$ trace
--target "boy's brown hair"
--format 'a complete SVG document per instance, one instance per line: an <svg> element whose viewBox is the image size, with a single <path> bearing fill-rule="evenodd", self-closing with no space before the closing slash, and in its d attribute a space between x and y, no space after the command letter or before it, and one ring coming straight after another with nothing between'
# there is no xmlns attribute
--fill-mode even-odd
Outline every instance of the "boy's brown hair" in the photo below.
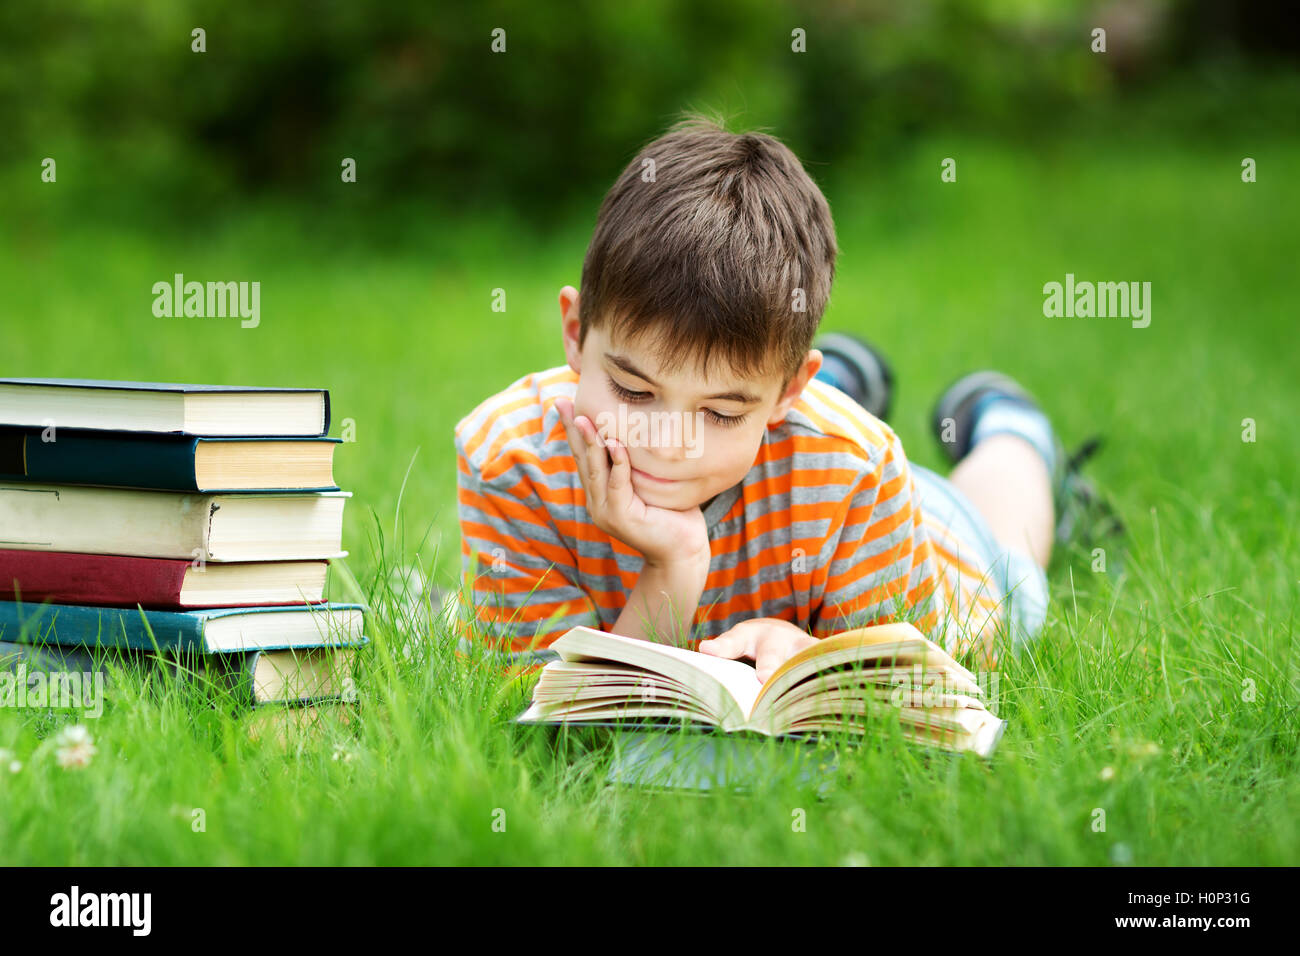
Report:
<svg viewBox="0 0 1300 956"><path fill-rule="evenodd" d="M664 366L694 355L701 372L709 368L715 353L739 376L781 375L787 384L810 347L829 298L837 250L829 204L791 150L772 136L756 132L730 133L716 121L696 114L687 116L649 144L629 164L604 198L583 266L579 299L580 347L590 327L606 328L611 336L638 339L653 327L653 354Z"/></svg>

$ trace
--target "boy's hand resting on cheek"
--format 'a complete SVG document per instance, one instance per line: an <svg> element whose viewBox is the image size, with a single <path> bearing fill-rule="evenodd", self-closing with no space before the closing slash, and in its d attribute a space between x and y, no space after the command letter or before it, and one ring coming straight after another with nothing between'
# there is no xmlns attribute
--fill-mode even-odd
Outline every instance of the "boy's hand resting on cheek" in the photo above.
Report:
<svg viewBox="0 0 1300 956"><path fill-rule="evenodd" d="M700 507L682 511L649 506L634 492L631 483L631 467L627 449L614 438L602 439L589 417L575 416L572 401L560 397L556 404L577 464L587 499L586 506L594 525L642 554L647 564L662 568L686 564L707 568L711 552L707 524Z"/></svg>
<svg viewBox="0 0 1300 956"><path fill-rule="evenodd" d="M780 666L800 651L817 643L816 639L793 623L773 618L757 618L742 622L715 638L700 641L697 648L700 652L729 659L750 658L755 661L756 675L759 681L765 683Z"/></svg>

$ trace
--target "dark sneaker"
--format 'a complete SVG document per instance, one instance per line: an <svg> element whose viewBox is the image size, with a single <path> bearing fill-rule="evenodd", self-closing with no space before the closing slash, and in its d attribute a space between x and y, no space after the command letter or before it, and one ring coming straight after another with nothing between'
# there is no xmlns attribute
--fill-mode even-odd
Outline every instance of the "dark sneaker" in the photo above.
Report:
<svg viewBox="0 0 1300 956"><path fill-rule="evenodd" d="M878 419L886 420L891 406L893 386L893 372L882 354L864 340L846 333L825 333L812 346L821 351L824 357L822 367L815 377L832 385L841 390Z"/></svg>
<svg viewBox="0 0 1300 956"><path fill-rule="evenodd" d="M1029 392L1008 376L988 370L972 373L958 380L941 395L932 412L932 424L943 451L952 462L958 462L969 452L976 423L991 398L1009 399L1039 413L1047 424L1055 464L1051 478L1057 523L1055 537L1059 546L1075 541L1088 546L1110 535L1122 533L1124 529L1112 506L1100 495L1094 484L1081 474L1081 466L1097 452L1102 443L1099 435L1089 438L1068 456L1042 408Z"/></svg>
<svg viewBox="0 0 1300 956"><path fill-rule="evenodd" d="M1061 488L1055 494L1057 521L1056 537L1058 544L1063 545L1076 540L1086 551L1110 537L1124 535L1125 528L1112 503L1103 496L1092 482L1081 474L1081 466L1098 451L1102 444L1101 436L1093 436L1082 443L1067 459Z"/></svg>
<svg viewBox="0 0 1300 956"><path fill-rule="evenodd" d="M977 371L963 377L948 387L936 403L932 412L932 423L934 431L946 456L955 464L968 454L979 407L985 398L995 396L1013 399L1041 412L1041 407L1025 389L1007 375L993 371ZM1058 440L1055 457L1058 464L1064 459Z"/></svg>

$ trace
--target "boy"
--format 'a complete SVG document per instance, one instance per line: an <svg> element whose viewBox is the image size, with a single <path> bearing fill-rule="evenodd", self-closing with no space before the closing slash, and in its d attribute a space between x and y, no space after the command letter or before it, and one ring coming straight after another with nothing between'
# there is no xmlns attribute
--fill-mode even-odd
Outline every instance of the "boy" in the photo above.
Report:
<svg viewBox="0 0 1300 956"><path fill-rule="evenodd" d="M1016 646L1036 636L1046 615L1046 579L1057 501L1073 488L1045 413L1013 381L990 372L958 380L936 405L936 429L956 466L948 480L908 462L896 433L863 405L885 414L889 369L869 346L845 336L825 338L826 353L810 347L829 297L837 249L828 203L790 150L771 136L730 133L696 117L679 123L632 161L604 199L583 266L580 292L567 285L558 294L566 365L528 375L482 403L456 425L464 582L480 634L523 664L550 659L549 643L579 623L640 639L670 641L718 656L754 660L760 681L800 649L828 635L870 623L908 618L951 653L993 667L1005 632Z"/></svg>

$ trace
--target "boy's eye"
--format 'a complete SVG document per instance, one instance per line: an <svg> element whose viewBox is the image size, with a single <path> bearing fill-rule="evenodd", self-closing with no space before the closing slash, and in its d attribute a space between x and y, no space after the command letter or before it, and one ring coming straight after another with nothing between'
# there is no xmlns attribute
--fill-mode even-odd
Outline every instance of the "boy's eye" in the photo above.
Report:
<svg viewBox="0 0 1300 956"><path fill-rule="evenodd" d="M641 391L634 391L624 387L610 377L609 383L612 390L617 396L626 401L641 401L651 397L650 393ZM705 413L711 422L722 427L726 427L738 425L746 419L747 415L731 416L723 415L711 409L706 409Z"/></svg>
<svg viewBox="0 0 1300 956"><path fill-rule="evenodd" d="M630 390L625 388L612 379L610 379L610 384L613 391L621 398L631 401L641 400L645 398L649 397L649 393Z"/></svg>
<svg viewBox="0 0 1300 956"><path fill-rule="evenodd" d="M730 416L722 415L712 410L706 410L706 413L710 420L716 424L725 427L739 425L746 417L745 415L735 416Z"/></svg>

